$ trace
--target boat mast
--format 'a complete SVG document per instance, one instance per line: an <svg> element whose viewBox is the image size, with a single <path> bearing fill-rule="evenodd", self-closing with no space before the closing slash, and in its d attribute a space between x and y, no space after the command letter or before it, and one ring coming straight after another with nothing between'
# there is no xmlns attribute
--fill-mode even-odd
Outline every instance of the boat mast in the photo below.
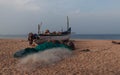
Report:
<svg viewBox="0 0 120 75"><path fill-rule="evenodd" d="M38 23L38 34L42 33L40 31L40 26L42 25L42 21L39 25Z"/></svg>
<svg viewBox="0 0 120 75"><path fill-rule="evenodd" d="M67 15L67 29L69 29L69 19Z"/></svg>
<svg viewBox="0 0 120 75"><path fill-rule="evenodd" d="M40 24L38 24L38 34L40 34Z"/></svg>

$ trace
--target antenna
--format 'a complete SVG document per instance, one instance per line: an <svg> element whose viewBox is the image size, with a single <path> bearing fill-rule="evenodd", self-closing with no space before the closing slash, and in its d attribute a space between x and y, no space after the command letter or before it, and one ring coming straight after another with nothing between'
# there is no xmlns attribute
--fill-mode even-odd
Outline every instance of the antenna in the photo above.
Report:
<svg viewBox="0 0 120 75"><path fill-rule="evenodd" d="M69 29L69 19L67 15L67 29Z"/></svg>

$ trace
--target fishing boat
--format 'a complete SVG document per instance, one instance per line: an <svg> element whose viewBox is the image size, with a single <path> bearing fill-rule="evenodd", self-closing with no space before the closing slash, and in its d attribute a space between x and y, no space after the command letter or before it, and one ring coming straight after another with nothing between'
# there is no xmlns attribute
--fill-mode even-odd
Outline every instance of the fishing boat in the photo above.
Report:
<svg viewBox="0 0 120 75"><path fill-rule="evenodd" d="M49 30L48 29L46 33L41 33L40 30L40 26L42 25L38 24L38 34L34 35L33 38L30 34L28 37L28 38L32 39L28 41L32 42L30 43L35 42L37 44L41 44L39 43L44 42L50 40L69 40L70 39L71 31L71 27L69 27L69 19L67 15L67 29L68 30L59 32L55 33L57 32L49 33L48 35Z"/></svg>

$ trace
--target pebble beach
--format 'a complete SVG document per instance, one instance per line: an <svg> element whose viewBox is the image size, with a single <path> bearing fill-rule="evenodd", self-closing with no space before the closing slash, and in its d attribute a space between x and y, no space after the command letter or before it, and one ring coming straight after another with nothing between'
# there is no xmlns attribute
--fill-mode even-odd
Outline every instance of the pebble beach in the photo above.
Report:
<svg viewBox="0 0 120 75"><path fill-rule="evenodd" d="M37 67L33 69L35 70L26 71L19 67L19 69L16 67L19 62L21 59L15 58L13 56L15 52L25 48L30 47L27 40L25 39L0 39L0 75L119 75L120 73L120 45L118 44L114 44L113 45L112 40L84 40L76 39L78 40L73 40L75 44L76 48L76 50L72 51L72 55L70 57L66 58L65 58L54 64L49 65L49 66L47 65L43 67ZM116 40L116 41L120 41L120 40Z"/></svg>

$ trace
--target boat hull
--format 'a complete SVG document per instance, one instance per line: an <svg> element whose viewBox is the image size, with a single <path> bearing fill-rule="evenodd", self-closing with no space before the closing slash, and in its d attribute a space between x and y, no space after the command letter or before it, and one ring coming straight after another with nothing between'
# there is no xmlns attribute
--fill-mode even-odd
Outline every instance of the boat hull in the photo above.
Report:
<svg viewBox="0 0 120 75"><path fill-rule="evenodd" d="M38 34L34 35L33 34L31 35L29 34L28 36L29 44L33 43L33 40L36 44L40 44L49 40L69 40L71 33L71 28L71 27L67 29L69 30L59 33L61 34L40 34L36 35Z"/></svg>
<svg viewBox="0 0 120 75"><path fill-rule="evenodd" d="M41 44L43 42L50 40L69 40L70 36L70 34L65 35L55 36L39 36L40 39L37 39L33 41L37 44Z"/></svg>

